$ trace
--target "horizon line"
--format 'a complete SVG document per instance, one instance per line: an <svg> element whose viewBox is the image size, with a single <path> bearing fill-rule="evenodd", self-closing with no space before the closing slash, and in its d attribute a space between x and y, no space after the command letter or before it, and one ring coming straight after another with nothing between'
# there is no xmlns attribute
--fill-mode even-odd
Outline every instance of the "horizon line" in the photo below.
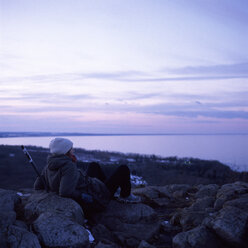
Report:
<svg viewBox="0 0 248 248"><path fill-rule="evenodd" d="M70 132L39 132L37 131L33 132L23 131L25 132L20 131L16 132L0 131L0 138L29 137L39 137L64 136L160 136L181 135L248 135L248 133L90 133Z"/></svg>

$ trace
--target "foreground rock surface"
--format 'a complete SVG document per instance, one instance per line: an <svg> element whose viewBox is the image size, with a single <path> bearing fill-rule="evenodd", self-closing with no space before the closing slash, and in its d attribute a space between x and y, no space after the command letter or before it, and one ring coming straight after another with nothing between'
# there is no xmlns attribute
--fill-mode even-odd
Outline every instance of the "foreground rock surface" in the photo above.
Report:
<svg viewBox="0 0 248 248"><path fill-rule="evenodd" d="M135 204L126 204L113 200L105 211L94 215L93 219L85 220L84 214L80 206L73 199L62 198L52 193L30 191L19 195L14 191L0 189L0 247L84 247L110 248L129 247L150 248L155 247L162 248L223 248L248 247L248 184L240 182L219 186L214 184L210 185L198 185L194 187L187 185L149 186L133 190L134 194L141 196L143 203ZM94 240L89 235L89 231L93 234Z"/></svg>

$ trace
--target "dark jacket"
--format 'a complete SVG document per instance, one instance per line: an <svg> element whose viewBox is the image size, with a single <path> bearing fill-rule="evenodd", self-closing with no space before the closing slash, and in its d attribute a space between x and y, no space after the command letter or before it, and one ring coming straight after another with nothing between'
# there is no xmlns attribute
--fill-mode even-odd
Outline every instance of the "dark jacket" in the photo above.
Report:
<svg viewBox="0 0 248 248"><path fill-rule="evenodd" d="M50 191L55 192L59 195L63 197L67 197L72 198L78 201L81 199L81 194L86 193L91 195L98 201L104 206L106 206L110 198L110 194L107 188L104 183L97 179L88 177L85 173L78 169L76 163L72 162L71 158L65 155L60 155L50 154L47 160L47 164L43 170L42 175L49 190ZM40 178L37 178L34 184L34 188L37 190L43 189L45 188Z"/></svg>

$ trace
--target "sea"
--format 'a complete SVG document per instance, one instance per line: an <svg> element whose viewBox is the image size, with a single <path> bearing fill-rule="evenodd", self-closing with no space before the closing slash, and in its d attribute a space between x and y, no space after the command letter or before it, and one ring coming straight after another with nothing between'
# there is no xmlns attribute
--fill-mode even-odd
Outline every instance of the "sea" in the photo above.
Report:
<svg viewBox="0 0 248 248"><path fill-rule="evenodd" d="M179 158L196 158L210 160L217 160L229 166L233 169L239 171L248 171L248 134L236 135L234 135L114 135L86 136L62 136L72 140L75 148L83 148L89 150L111 151L125 153L135 153L151 155L157 155L163 157L177 156ZM50 140L55 137L13 137L9 138L0 138L0 144L11 145L33 145L48 148Z"/></svg>

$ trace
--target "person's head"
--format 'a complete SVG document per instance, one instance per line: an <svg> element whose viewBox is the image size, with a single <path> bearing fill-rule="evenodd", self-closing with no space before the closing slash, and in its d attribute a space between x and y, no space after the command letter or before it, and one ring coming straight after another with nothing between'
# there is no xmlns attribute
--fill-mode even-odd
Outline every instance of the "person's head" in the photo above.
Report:
<svg viewBox="0 0 248 248"><path fill-rule="evenodd" d="M72 153L73 143L69 139L63 138L56 138L52 140L51 141L49 145L50 151L50 153L55 154L61 155L64 154Z"/></svg>

